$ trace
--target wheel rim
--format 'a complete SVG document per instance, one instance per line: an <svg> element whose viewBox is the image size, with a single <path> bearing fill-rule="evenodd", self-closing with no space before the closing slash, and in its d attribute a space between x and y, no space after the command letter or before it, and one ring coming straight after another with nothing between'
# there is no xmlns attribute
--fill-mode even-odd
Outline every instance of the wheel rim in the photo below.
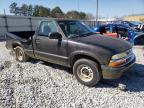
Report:
<svg viewBox="0 0 144 108"><path fill-rule="evenodd" d="M19 49L18 48L17 55L17 59L20 61L24 60L23 59L23 52Z"/></svg>
<svg viewBox="0 0 144 108"><path fill-rule="evenodd" d="M77 70L77 74L80 79L85 82L88 82L92 80L93 78L93 72L91 68L89 66L85 65L80 65Z"/></svg>

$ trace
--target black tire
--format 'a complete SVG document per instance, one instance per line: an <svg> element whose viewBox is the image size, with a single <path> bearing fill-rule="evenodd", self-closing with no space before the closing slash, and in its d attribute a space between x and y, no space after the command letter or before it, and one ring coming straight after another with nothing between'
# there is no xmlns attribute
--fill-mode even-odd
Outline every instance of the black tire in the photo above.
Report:
<svg viewBox="0 0 144 108"><path fill-rule="evenodd" d="M28 61L29 58L30 57L26 55L22 47L18 46L15 48L15 56L16 60L20 62L24 62Z"/></svg>
<svg viewBox="0 0 144 108"><path fill-rule="evenodd" d="M82 84L87 86L92 87L96 85L101 79L102 74L101 73L99 67L99 65L95 62L91 60L87 59L81 59L77 60L74 64L73 69L73 73L78 81ZM88 78L83 78L86 77Z"/></svg>

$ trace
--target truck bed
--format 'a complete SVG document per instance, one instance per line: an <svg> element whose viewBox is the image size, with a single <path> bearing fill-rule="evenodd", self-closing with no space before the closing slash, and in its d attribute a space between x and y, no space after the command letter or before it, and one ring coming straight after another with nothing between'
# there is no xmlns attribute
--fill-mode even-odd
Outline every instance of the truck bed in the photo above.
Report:
<svg viewBox="0 0 144 108"><path fill-rule="evenodd" d="M27 40L34 35L35 31L24 31L20 32L9 32L9 34L12 34L16 36Z"/></svg>
<svg viewBox="0 0 144 108"><path fill-rule="evenodd" d="M33 35L34 35L35 31L24 31L20 32L7 32L6 35L6 45L7 49L12 49L13 47L13 45L12 45L14 41L18 41L22 42L22 43L27 45L29 43L29 39L30 41Z"/></svg>

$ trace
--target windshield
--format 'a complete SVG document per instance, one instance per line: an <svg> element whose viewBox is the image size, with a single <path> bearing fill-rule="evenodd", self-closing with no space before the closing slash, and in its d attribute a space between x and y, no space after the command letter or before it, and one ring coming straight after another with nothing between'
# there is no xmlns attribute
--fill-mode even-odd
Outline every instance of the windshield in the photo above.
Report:
<svg viewBox="0 0 144 108"><path fill-rule="evenodd" d="M83 23L79 21L71 21L67 20L69 21L58 21L58 23L64 33L68 38L73 37L84 36L88 36L92 34L93 34L95 33L91 31L93 30L89 30L91 29L89 28Z"/></svg>

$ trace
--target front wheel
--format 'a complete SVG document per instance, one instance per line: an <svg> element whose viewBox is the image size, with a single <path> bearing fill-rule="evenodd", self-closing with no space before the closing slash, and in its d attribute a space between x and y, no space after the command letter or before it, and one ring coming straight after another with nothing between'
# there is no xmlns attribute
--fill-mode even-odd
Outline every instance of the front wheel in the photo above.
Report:
<svg viewBox="0 0 144 108"><path fill-rule="evenodd" d="M16 59L17 61L24 62L28 60L29 58L25 53L22 47L18 46L15 48L15 53Z"/></svg>
<svg viewBox="0 0 144 108"><path fill-rule="evenodd" d="M85 85L90 87L94 86L100 81L101 77L101 73L100 71L97 63L91 60L87 59L81 59L77 60L74 64L73 68L73 72L77 80L81 83Z"/></svg>

